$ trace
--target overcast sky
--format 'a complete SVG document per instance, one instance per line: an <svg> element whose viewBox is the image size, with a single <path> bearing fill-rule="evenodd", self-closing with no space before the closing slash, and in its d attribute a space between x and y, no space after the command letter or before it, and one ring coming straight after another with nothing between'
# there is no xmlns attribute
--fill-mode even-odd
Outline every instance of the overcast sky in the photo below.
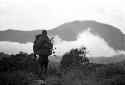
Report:
<svg viewBox="0 0 125 85"><path fill-rule="evenodd" d="M83 20L90 19L105 23L110 24L119 28L125 33L125 0L0 0L0 30L10 29L27 30L33 30L42 28L51 29L56 27L64 23L76 20Z"/></svg>
<svg viewBox="0 0 125 85"><path fill-rule="evenodd" d="M125 0L0 0L0 30L12 29L19 30L27 30L46 29L52 29L64 23L70 22L76 20L95 20L104 23L112 25L120 29L121 29L121 31L125 33ZM57 50L59 54L63 53L72 48L72 46L76 47L82 45L82 40L87 41L84 43L88 48L88 49L91 53L92 54L96 56L102 56L106 54L108 54L105 56L110 56L116 54L115 50L109 47L105 41L99 37L93 35L88 32L84 32L86 33L79 34L79 36L76 41L67 42L59 38L58 41L61 43L57 44L59 43L56 44ZM4 42L0 42L0 47L1 47L0 51L3 51L13 53L22 50L28 52L32 52L32 43L22 44L15 42L16 43ZM64 48L65 45L70 48ZM100 44L102 45L98 47L99 43ZM12 50L12 49L16 49L17 50ZM94 42L94 47L93 45ZM61 50L64 49L63 51Z"/></svg>

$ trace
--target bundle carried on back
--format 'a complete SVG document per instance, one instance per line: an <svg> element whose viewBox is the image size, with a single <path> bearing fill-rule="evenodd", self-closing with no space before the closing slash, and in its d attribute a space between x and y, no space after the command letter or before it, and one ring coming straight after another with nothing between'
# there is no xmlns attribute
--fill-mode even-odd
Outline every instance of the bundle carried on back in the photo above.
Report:
<svg viewBox="0 0 125 85"><path fill-rule="evenodd" d="M52 54L53 45L50 39L48 38L46 30L44 30L41 32L43 33L36 36L36 40L34 41L33 50L35 54L40 55L48 55L48 56Z"/></svg>

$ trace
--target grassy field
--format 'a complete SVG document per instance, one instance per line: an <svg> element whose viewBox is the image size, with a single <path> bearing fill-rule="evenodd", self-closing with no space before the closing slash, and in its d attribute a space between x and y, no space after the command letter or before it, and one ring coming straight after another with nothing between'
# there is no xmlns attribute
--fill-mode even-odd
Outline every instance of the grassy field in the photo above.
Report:
<svg viewBox="0 0 125 85"><path fill-rule="evenodd" d="M51 62L53 61L49 62L48 71L46 75L45 76L46 85L125 85L125 68L124 61L118 63L112 64L99 64L93 63L78 65L72 65L71 67L63 68L61 66L59 62ZM40 76L38 73L38 68L39 68L37 60L36 60L30 55L31 56L26 55L21 57L19 55L17 56L13 56L7 57L3 60L4 59L1 59L0 64L0 85L35 85L34 81L36 80L40 80Z"/></svg>

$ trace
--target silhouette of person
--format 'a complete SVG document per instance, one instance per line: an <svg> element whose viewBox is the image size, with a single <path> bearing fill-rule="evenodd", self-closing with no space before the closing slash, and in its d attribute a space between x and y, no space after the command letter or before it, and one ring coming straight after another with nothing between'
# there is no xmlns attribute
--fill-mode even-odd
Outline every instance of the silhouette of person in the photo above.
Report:
<svg viewBox="0 0 125 85"><path fill-rule="evenodd" d="M48 56L52 54L52 52L53 44L52 44L50 39L49 39L47 35L47 31L45 30L44 30L41 32L43 33L36 36L36 41L35 39L33 48L35 56L38 55L39 55L38 61L39 61L40 66L41 70L40 73L41 75L43 71L43 67L45 69L45 73L47 73L48 62L49 62Z"/></svg>

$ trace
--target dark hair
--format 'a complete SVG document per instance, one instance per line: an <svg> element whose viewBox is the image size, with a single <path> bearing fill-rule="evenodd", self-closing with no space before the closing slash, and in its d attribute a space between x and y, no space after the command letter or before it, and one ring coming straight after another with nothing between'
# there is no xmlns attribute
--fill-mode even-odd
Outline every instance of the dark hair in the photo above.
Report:
<svg viewBox="0 0 125 85"><path fill-rule="evenodd" d="M42 34L47 34L47 32L48 31L44 30L43 29Z"/></svg>

